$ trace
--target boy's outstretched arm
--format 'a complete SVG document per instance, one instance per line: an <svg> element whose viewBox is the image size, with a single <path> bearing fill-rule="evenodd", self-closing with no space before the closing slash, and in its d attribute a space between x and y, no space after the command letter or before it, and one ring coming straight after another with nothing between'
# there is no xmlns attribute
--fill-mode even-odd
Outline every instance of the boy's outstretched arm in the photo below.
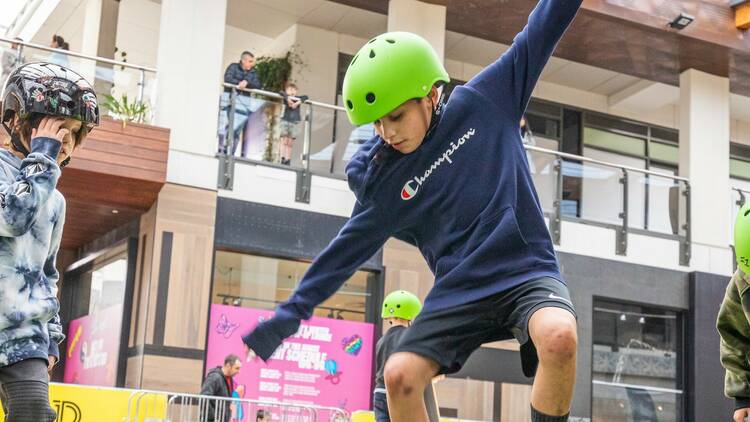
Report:
<svg viewBox="0 0 750 422"><path fill-rule="evenodd" d="M530 15L526 27L516 36L510 49L503 54L498 60L488 66L468 82L467 86L475 89L496 104L515 121L519 121L524 113L532 92L546 64L564 33L573 20L583 0L540 0Z"/></svg>
<svg viewBox="0 0 750 422"><path fill-rule="evenodd" d="M746 408L750 407L750 365L747 358L750 353L750 326L744 312L735 278L742 275L736 274L728 287L718 315L717 326L721 339L720 344L721 364L726 369L725 384L725 394L735 400L735 409Z"/></svg>
<svg viewBox="0 0 750 422"><path fill-rule="evenodd" d="M260 324L252 331L243 337L243 342L256 354L264 360L268 360L284 339L294 334L298 330L301 319L308 319L312 316L314 308L335 293L346 280L385 243L389 236L388 224L375 207L363 207L357 202L351 218L344 226L339 233L314 261L302 279L298 287L289 299L277 307L274 317Z"/></svg>

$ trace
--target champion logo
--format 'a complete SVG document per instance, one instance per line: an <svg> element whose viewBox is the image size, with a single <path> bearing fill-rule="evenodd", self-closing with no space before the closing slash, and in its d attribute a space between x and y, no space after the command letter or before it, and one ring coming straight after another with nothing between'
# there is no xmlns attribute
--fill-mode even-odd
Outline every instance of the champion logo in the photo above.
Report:
<svg viewBox="0 0 750 422"><path fill-rule="evenodd" d="M467 141L476 133L475 128L470 128L466 133L457 140L451 143L449 148L425 170L422 176L416 176L406 182L401 191L401 199L406 201L412 199L418 193L419 189L427 180L434 171L444 162L452 165L453 161L450 157Z"/></svg>

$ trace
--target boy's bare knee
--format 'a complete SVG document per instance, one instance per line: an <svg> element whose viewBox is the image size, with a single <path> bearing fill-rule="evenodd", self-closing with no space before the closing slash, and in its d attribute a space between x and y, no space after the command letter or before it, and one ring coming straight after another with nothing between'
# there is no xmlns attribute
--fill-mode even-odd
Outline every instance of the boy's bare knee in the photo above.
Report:
<svg viewBox="0 0 750 422"><path fill-rule="evenodd" d="M574 361L576 356L577 346L577 336L575 324L560 322L558 325L548 327L543 331L542 340L536 345L539 359L542 364L566 365Z"/></svg>
<svg viewBox="0 0 750 422"><path fill-rule="evenodd" d="M383 374L387 390L390 397L409 396L413 394L421 394L432 376L430 365L419 364L422 362L415 362L415 358L412 354L398 353L390 357L386 362Z"/></svg>

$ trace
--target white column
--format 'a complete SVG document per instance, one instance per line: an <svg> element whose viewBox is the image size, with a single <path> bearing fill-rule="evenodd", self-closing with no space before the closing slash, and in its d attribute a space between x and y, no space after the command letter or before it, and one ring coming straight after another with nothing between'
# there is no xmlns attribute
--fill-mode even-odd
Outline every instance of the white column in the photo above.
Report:
<svg viewBox="0 0 750 422"><path fill-rule="evenodd" d="M213 156L217 149L217 138L216 133L219 100L223 75L222 61L227 0L163 0L161 6L159 42L157 54L157 92L155 125L170 128L170 156L168 174L182 173L171 168L180 164L173 157L176 151L207 156Z"/></svg>
<svg viewBox="0 0 750 422"><path fill-rule="evenodd" d="M446 6L430 4L415 0L390 0L388 12L388 31L406 31L418 34L423 37L434 47L442 62L444 59L445 42L446 28Z"/></svg>
<svg viewBox="0 0 750 422"><path fill-rule="evenodd" d="M730 133L730 102L729 79L690 69L680 75L680 149L679 172L681 176L689 178L691 185L691 222L692 238L694 252L702 246L727 249L730 242L729 229L731 215L729 205L729 155ZM694 253L695 258L701 259ZM731 260L726 264L731 265Z"/></svg>
<svg viewBox="0 0 750 422"><path fill-rule="evenodd" d="M86 0L84 3L84 17L81 48L80 52L92 56L97 56L100 31L100 25L102 9L102 0ZM71 58L71 62L81 74L85 78L93 84L95 80L96 61L90 60Z"/></svg>

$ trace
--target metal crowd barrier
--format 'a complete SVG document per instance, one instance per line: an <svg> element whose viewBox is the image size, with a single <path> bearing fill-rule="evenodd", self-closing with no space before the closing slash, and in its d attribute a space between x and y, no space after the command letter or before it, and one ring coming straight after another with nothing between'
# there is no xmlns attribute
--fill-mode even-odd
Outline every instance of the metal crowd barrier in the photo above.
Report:
<svg viewBox="0 0 750 422"><path fill-rule="evenodd" d="M124 422L255 422L259 421L268 422L348 422L352 419L346 410L332 407L235 398L216 397L172 392L143 390L132 392L128 402L128 415Z"/></svg>

